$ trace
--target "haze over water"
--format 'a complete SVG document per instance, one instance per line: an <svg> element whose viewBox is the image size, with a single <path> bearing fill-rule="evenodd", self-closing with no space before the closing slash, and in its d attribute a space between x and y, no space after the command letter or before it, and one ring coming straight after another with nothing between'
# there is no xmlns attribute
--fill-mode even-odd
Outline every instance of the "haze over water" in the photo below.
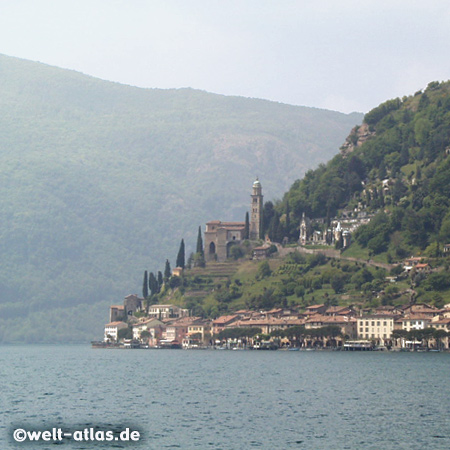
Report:
<svg viewBox="0 0 450 450"><path fill-rule="evenodd" d="M55 426L70 430L94 427L119 431L127 427L141 431L143 437L139 443L106 443L63 441L63 448L228 449L382 449L437 450L450 448L450 385L448 381L450 355L434 353L393 353L377 352L357 353L335 352L124 350L101 350L83 346L0 346L0 370L2 381L0 396L0 445L1 449L32 448L55 448L53 443L15 443L11 437L13 429L19 427L44 430Z"/></svg>

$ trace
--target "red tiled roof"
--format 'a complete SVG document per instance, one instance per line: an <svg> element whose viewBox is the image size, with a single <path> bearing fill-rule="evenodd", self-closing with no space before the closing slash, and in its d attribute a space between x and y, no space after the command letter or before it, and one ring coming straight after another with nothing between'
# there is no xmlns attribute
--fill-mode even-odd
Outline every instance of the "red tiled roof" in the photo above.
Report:
<svg viewBox="0 0 450 450"><path fill-rule="evenodd" d="M215 325L219 325L227 323L239 317L236 313L235 315L232 315L222 316L214 320L213 323Z"/></svg>

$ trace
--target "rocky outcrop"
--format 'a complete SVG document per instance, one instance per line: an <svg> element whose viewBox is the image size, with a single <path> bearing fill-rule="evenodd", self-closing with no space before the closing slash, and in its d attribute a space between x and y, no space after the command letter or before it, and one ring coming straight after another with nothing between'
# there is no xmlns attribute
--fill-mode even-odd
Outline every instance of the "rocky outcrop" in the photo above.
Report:
<svg viewBox="0 0 450 450"><path fill-rule="evenodd" d="M359 147L363 144L369 139L375 135L375 131L371 131L368 124L364 123L359 126L354 127L344 143L340 149L341 152L344 156L352 152L355 148Z"/></svg>

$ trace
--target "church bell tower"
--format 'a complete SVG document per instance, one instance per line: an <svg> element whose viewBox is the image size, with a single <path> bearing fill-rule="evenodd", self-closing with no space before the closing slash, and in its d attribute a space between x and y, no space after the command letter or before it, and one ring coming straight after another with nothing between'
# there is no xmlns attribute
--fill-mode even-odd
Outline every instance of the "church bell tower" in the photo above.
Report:
<svg viewBox="0 0 450 450"><path fill-rule="evenodd" d="M251 240L258 240L261 236L262 224L263 202L262 188L261 184L257 178L253 185L252 196L251 194L250 225L249 236Z"/></svg>

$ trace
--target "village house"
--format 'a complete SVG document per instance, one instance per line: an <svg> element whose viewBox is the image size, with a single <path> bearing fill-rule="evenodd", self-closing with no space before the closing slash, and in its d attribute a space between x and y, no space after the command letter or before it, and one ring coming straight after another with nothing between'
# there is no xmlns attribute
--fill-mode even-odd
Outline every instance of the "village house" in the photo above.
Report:
<svg viewBox="0 0 450 450"><path fill-rule="evenodd" d="M154 317L160 319L174 319L189 316L189 309L184 309L178 306L170 304L168 305L164 305L154 304L149 307L148 313L149 317Z"/></svg>
<svg viewBox="0 0 450 450"><path fill-rule="evenodd" d="M421 257L415 257L411 256L411 257L405 259L403 265L405 266L412 267L422 262L423 258Z"/></svg>
<svg viewBox="0 0 450 450"><path fill-rule="evenodd" d="M271 246L267 243L264 244L264 245L256 247L253 250L253 259L256 260L262 260L267 258L269 254Z"/></svg>
<svg viewBox="0 0 450 450"><path fill-rule="evenodd" d="M206 343L211 339L211 320L207 319L198 318L198 319L192 321L188 326L188 331L187 333L189 337L195 336L199 334L201 342Z"/></svg>
<svg viewBox="0 0 450 450"><path fill-rule="evenodd" d="M200 318L196 317L181 317L181 318L170 321L166 324L166 329L163 335L164 341L167 343L176 342L181 344L184 338L188 337L189 326Z"/></svg>
<svg viewBox="0 0 450 450"><path fill-rule="evenodd" d="M352 317L342 316L337 315L333 316L328 316L320 314L316 314L309 317L305 320L305 329L313 329L320 328L328 326L338 326L342 335L352 338L356 336L356 319Z"/></svg>
<svg viewBox="0 0 450 450"><path fill-rule="evenodd" d="M419 303L415 304L409 305L404 305L400 307L403 315L413 314L417 314L426 316L430 318L439 315L439 309L433 306L429 305L425 303Z"/></svg>
<svg viewBox="0 0 450 450"><path fill-rule="evenodd" d="M126 328L128 327L127 323L119 321L115 321L117 322L112 322L105 325L104 330L104 342L117 342L118 340L118 334L120 329Z"/></svg>
<svg viewBox="0 0 450 450"><path fill-rule="evenodd" d="M431 272L431 268L429 264L425 263L418 263L420 264L416 264L413 269L416 273L427 273L427 274Z"/></svg>
<svg viewBox="0 0 450 450"><path fill-rule="evenodd" d="M338 316L353 317L356 315L356 311L352 310L354 309L350 307L340 306L330 306L325 310L323 314L326 316Z"/></svg>
<svg viewBox="0 0 450 450"><path fill-rule="evenodd" d="M423 330L428 327L431 321L432 317L422 314L410 314L400 318L402 325L402 329L407 331L416 330Z"/></svg>
<svg viewBox="0 0 450 450"><path fill-rule="evenodd" d="M327 307L325 304L315 304L317 305L312 305L307 307L305 310L305 315L308 316L319 314L323 314L326 311Z"/></svg>
<svg viewBox="0 0 450 450"><path fill-rule="evenodd" d="M265 334L269 334L273 331L278 330L284 330L294 326L304 325L304 320L297 318L293 319L289 318L284 318L265 317L264 316L257 318L243 319L229 324L224 328L256 328L261 329L261 333Z"/></svg>
<svg viewBox="0 0 450 450"><path fill-rule="evenodd" d="M242 317L238 314L234 314L232 315L222 316L212 321L212 333L213 335L217 335L226 327L235 322L237 321Z"/></svg>
<svg viewBox="0 0 450 450"><path fill-rule="evenodd" d="M384 305L377 307L375 310L375 314L378 315L399 315L403 314L403 310L399 307L394 306L390 305Z"/></svg>
<svg viewBox="0 0 450 450"><path fill-rule="evenodd" d="M159 320L155 318L150 319L146 320L136 323L133 327L133 340L142 340L141 335L142 331L147 331L150 333L149 340L149 345L157 345L157 341L162 338L164 332L166 327L164 323Z"/></svg>
<svg viewBox="0 0 450 450"><path fill-rule="evenodd" d="M183 275L184 269L181 267L177 267L172 270L172 276L182 277L181 276Z"/></svg>

